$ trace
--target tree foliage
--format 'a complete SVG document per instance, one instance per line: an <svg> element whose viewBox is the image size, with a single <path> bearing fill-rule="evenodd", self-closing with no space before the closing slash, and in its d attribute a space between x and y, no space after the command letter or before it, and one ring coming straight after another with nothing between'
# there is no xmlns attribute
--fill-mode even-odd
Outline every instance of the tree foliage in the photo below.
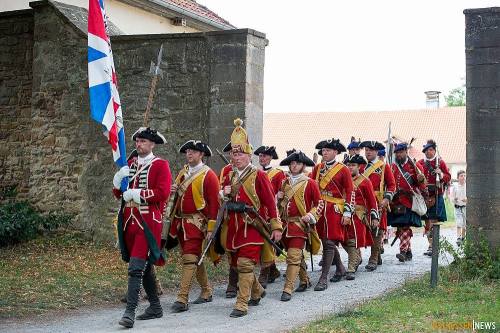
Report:
<svg viewBox="0 0 500 333"><path fill-rule="evenodd" d="M460 86L462 87L458 87L451 90L448 95L445 95L445 99L447 104L447 106L451 107L456 106L465 106L466 99L465 98L465 85Z"/></svg>

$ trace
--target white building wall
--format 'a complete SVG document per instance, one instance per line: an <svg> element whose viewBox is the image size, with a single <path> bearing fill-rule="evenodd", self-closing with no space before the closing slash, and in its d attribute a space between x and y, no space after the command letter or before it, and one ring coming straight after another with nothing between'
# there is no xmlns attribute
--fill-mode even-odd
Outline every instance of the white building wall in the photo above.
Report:
<svg viewBox="0 0 500 333"><path fill-rule="evenodd" d="M126 4L116 0L105 0L105 10L110 20L122 31L126 34L151 34L174 33L183 33L198 32L199 30L190 27L174 26L169 19L135 7ZM5 11L9 11L23 9L28 9L30 0L0 0L0 12ZM88 9L88 0L57 0L60 2Z"/></svg>

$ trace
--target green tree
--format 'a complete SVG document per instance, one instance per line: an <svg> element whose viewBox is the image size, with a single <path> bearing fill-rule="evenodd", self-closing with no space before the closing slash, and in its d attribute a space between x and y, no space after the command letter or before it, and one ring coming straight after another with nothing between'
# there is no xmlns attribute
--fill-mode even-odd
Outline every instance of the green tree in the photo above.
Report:
<svg viewBox="0 0 500 333"><path fill-rule="evenodd" d="M458 87L451 90L448 95L445 95L445 99L447 104L447 106L451 107L456 106L465 106L465 85L460 86L462 87Z"/></svg>

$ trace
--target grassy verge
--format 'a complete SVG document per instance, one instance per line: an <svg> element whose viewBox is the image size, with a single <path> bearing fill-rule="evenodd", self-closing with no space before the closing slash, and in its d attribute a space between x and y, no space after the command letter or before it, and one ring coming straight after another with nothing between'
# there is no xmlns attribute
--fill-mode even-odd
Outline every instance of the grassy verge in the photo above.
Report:
<svg viewBox="0 0 500 333"><path fill-rule="evenodd" d="M0 319L13 318L56 311L64 311L87 306L99 306L119 303L120 299L126 291L126 264L120 258L119 251L111 246L96 245L75 233L64 233L36 239L26 243L4 248L0 252ZM175 288L178 284L180 273L180 256L175 251L169 256L167 266L157 268L157 274L164 288L168 290ZM227 276L227 267L224 259L217 269L207 264L210 281L215 283L220 282Z"/></svg>
<svg viewBox="0 0 500 333"><path fill-rule="evenodd" d="M304 327L298 328L295 332L400 332L473 331L473 322L494 324L498 330L500 309L500 260L500 249L491 250L481 231L475 231L477 239L473 240L466 239L464 245L456 250L447 240L441 240L441 250L453 256L453 262L449 266L440 269L439 284L434 290L429 287L429 273L418 279L406 282L402 287L383 296L366 302L337 315L332 315L310 323Z"/></svg>
<svg viewBox="0 0 500 333"><path fill-rule="evenodd" d="M393 291L383 297L371 300L364 304L353 308L343 313L318 320L296 330L296 332L434 332L447 327L467 327L462 325L472 325L472 321L498 322L500 310L499 300L500 296L498 280L488 281L474 280L458 282L443 280L434 291L429 286L429 276L427 275L419 279L408 282L401 288Z"/></svg>

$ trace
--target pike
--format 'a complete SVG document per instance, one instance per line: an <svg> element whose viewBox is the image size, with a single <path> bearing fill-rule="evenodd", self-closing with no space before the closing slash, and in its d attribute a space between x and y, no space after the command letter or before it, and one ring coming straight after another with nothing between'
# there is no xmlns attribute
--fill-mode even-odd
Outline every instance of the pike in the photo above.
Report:
<svg viewBox="0 0 500 333"><path fill-rule="evenodd" d="M163 72L160 67L162 59L163 48L163 44L161 44L159 52L157 57L157 61L156 65L152 60L151 62L149 74L154 75L152 80L148 99L146 107L146 110L144 115L143 126L147 127L149 122L149 116L156 90L156 86L158 81L160 77L163 78Z"/></svg>

